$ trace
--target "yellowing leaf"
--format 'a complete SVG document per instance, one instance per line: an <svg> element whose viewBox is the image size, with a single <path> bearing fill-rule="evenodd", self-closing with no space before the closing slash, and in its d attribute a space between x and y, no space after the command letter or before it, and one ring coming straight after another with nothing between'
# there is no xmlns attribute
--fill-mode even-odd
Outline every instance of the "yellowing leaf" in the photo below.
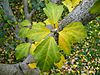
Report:
<svg viewBox="0 0 100 75"><path fill-rule="evenodd" d="M54 27L58 27L58 21L60 18L63 11L63 6L62 5L58 5L54 3L50 3L52 2L48 3L44 9L43 9L48 18L48 20L52 25Z"/></svg>
<svg viewBox="0 0 100 75"><path fill-rule="evenodd" d="M33 22L33 27L36 26L42 27L46 25L42 22Z"/></svg>
<svg viewBox="0 0 100 75"><path fill-rule="evenodd" d="M60 48L64 50L67 55L69 55L71 51L69 50L71 50L71 46L69 42L68 43L68 39L66 39L66 35L64 35L64 34L60 32L59 35L59 44Z"/></svg>
<svg viewBox="0 0 100 75"><path fill-rule="evenodd" d="M66 61L64 56L62 54L61 57L59 58L61 58L59 62L54 64L56 65L60 70Z"/></svg>
<svg viewBox="0 0 100 75"><path fill-rule="evenodd" d="M71 50L71 45L74 43L78 42L86 37L87 33L86 35L86 31L84 27L81 22L73 22L71 23L67 26L60 32L59 33L59 42L58 40L60 48L63 49L66 54L70 54Z"/></svg>
<svg viewBox="0 0 100 75"><path fill-rule="evenodd" d="M32 54L33 56L35 48L38 46L39 42L35 42L35 44L32 44L30 50L30 54Z"/></svg>
<svg viewBox="0 0 100 75"><path fill-rule="evenodd" d="M37 63L36 65L36 63L31 63L27 65L32 69L36 68Z"/></svg>
<svg viewBox="0 0 100 75"><path fill-rule="evenodd" d="M45 26L42 22L42 25L41 23L37 23L32 26L32 29L29 30L27 34L27 36L28 38L37 42L40 41L47 36L50 32L51 31L47 28Z"/></svg>
<svg viewBox="0 0 100 75"><path fill-rule="evenodd" d="M47 19L43 22L47 24L46 25L52 24L49 22L49 19Z"/></svg>
<svg viewBox="0 0 100 75"><path fill-rule="evenodd" d="M72 6L75 8L82 0L71 0L72 2Z"/></svg>
<svg viewBox="0 0 100 75"><path fill-rule="evenodd" d="M70 13L80 2L81 1L83 0L81 0L66 0L62 2L68 9Z"/></svg>
<svg viewBox="0 0 100 75"><path fill-rule="evenodd" d="M71 0L66 0L62 2L68 9L70 13L73 9L73 8Z"/></svg>
<svg viewBox="0 0 100 75"><path fill-rule="evenodd" d="M34 49L35 51L36 45L34 44L32 44L30 50L30 54L32 54L33 56Z"/></svg>
<svg viewBox="0 0 100 75"><path fill-rule="evenodd" d="M47 19L43 22L47 25L52 25L52 24L49 19ZM55 23L55 26L54 24L55 28L58 28L58 23L59 22Z"/></svg>
<svg viewBox="0 0 100 75"><path fill-rule="evenodd" d="M41 71L46 71L44 72L51 70L49 69L53 68L55 62L56 64L58 62L60 58L59 49L53 37L49 37L47 38L40 43L36 48L34 52L34 55L33 55L37 62L37 67L39 67Z"/></svg>

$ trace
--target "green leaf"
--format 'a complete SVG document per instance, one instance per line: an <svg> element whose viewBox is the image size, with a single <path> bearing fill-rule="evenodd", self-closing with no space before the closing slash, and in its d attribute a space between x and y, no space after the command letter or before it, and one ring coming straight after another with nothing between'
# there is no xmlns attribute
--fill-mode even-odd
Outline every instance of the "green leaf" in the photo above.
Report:
<svg viewBox="0 0 100 75"><path fill-rule="evenodd" d="M27 20L25 20L23 21L18 25L24 26L28 26L31 25L29 21Z"/></svg>
<svg viewBox="0 0 100 75"><path fill-rule="evenodd" d="M48 18L49 22L53 25L54 28L54 24L57 24L59 19L60 19L61 15L63 11L64 10L62 5L58 5L54 3L50 3L52 2L48 3L44 9L43 9ZM56 27L57 27L57 26L56 25Z"/></svg>
<svg viewBox="0 0 100 75"><path fill-rule="evenodd" d="M34 52L34 56L37 62L37 66L42 70L40 71L48 71L53 67L54 63L58 62L60 58L59 51L59 49L53 37L49 37L47 38L40 43L36 48Z"/></svg>
<svg viewBox="0 0 100 75"><path fill-rule="evenodd" d="M51 31L42 24L38 23L37 23L33 25L32 28L32 30L31 28L27 34L27 37L32 40L36 41L40 41L47 36L50 32Z"/></svg>
<svg viewBox="0 0 100 75"><path fill-rule="evenodd" d="M81 1L83 0L81 0L66 0L62 2L68 9L70 13L80 2Z"/></svg>
<svg viewBox="0 0 100 75"><path fill-rule="evenodd" d="M18 34L20 38L25 38L27 33L28 33L29 29L30 28L22 28L20 29Z"/></svg>
<svg viewBox="0 0 100 75"><path fill-rule="evenodd" d="M71 46L72 44L80 41L85 38L87 34L86 35L86 31L84 27L81 22L73 22L71 23L67 26L60 32L59 33L59 46L64 50L66 54L70 54L71 50Z"/></svg>
<svg viewBox="0 0 100 75"><path fill-rule="evenodd" d="M15 50L16 50L16 54L15 54L17 59L20 59L28 55L30 45L32 44L29 43L25 43L18 45Z"/></svg>
<svg viewBox="0 0 100 75"><path fill-rule="evenodd" d="M41 28L41 27L45 27L45 24L42 22L33 22L33 24L32 28L36 27L34 26Z"/></svg>
<svg viewBox="0 0 100 75"><path fill-rule="evenodd" d="M90 13L95 14L100 14L100 0L97 0L93 6L90 10Z"/></svg>

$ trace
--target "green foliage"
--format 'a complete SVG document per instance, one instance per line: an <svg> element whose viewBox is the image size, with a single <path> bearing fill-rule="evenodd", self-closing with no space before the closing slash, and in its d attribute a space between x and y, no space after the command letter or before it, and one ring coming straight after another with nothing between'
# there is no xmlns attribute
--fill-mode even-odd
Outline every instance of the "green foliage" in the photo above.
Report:
<svg viewBox="0 0 100 75"><path fill-rule="evenodd" d="M50 30L49 29L45 27L43 23L37 23L32 26L32 29L29 30L27 34L27 37L32 40L36 41L40 41L47 36L50 32Z"/></svg>
<svg viewBox="0 0 100 75"><path fill-rule="evenodd" d="M29 29L30 28L23 28L25 27L21 28L19 31L19 34L18 34L20 38L25 38L27 33L28 33Z"/></svg>
<svg viewBox="0 0 100 75"><path fill-rule="evenodd" d="M37 66L42 70L40 71L48 71L52 68L53 68L54 63L57 63L55 62L59 60L56 60L61 57L57 56L61 53L59 53L59 49L53 37L49 37L48 39L46 36L50 33L50 30L45 27L43 23L33 23L35 24L31 27L33 28L31 29L27 32L26 36L28 36L28 38L33 39L36 41L42 41L37 45L36 46L34 50L34 48L32 49L31 47L31 52L34 52L32 53L31 53L35 58L37 62ZM60 32L59 33L59 46L62 47L60 48L64 50L66 54L70 54L71 48L71 46L72 44L77 42L86 37L86 33L84 28L82 24L79 22L74 22L72 23L67 26ZM16 55L17 59L19 59L27 55L28 53L30 44L28 42L25 46L25 44L18 45L16 49L17 53L16 51ZM23 52L25 55L22 56ZM44 38L44 40L42 40L43 38ZM43 37L46 37L47 38L45 38ZM78 30L80 31L77 31Z"/></svg>
<svg viewBox="0 0 100 75"><path fill-rule="evenodd" d="M0 10L0 21L1 25L0 32L0 47L1 45L1 44L5 46L6 43L8 43L13 47L15 47L18 43L22 43L22 44L19 44L16 48L16 57L17 59L21 59L29 54L31 54L35 57L37 64L37 65L41 70L42 71L49 71L52 69L54 69L54 65L61 69L62 66L66 59L65 59L63 54L61 51L63 50L67 55L65 55L68 60L68 64L66 64L65 69L61 71L66 71L69 75L69 72L71 72L70 74L80 73L82 72L78 70L86 71L84 69L84 61L88 63L85 66L87 65L89 66L93 65L92 67L96 68L95 72L98 68L98 64L95 64L95 60L97 62L98 57L99 53L99 42L99 38L96 37L98 37L100 33L99 32L100 28L99 26L94 26L94 24L89 24L91 25L87 27L89 28L90 32L88 32L88 36L91 36L84 41L84 45L83 46L83 42L81 46L80 42L78 42L86 37L86 31L83 26L80 22L74 22L65 27L62 31L58 32L56 31L58 27L58 22L60 18L61 20L61 16L64 9L62 5L59 5L51 3L46 4L46 8L42 9L45 5L44 1L38 0L28 0L29 7L29 11L34 8L35 10L36 8L35 14L32 15L32 20L38 22L38 23L33 22L33 24L32 26L28 20L24 20L23 22L19 23L19 27L20 29L18 35L21 38L25 38L25 40L28 39L26 42L31 42L32 44L32 45L29 43L25 43L19 42L19 41L15 39L15 35L12 30L13 29L15 24L11 21L7 19L7 17L2 15L3 13L1 9ZM13 2L9 5L14 8L12 8L14 12L14 13L17 17L17 19L23 20L25 17L23 11L23 5L21 1L18 2L18 4L16 4L17 1L12 0L9 2ZM79 4L81 0L65 0L64 2L67 7L68 8L70 12ZM91 9L91 13L100 13L99 10L99 0L97 0L97 1ZM50 23L51 26L52 24L53 29L50 30L45 26L49 24L44 24L43 22L46 18L46 14L48 18L47 18ZM14 52L9 53L9 51L5 51L3 48L2 50L2 54L0 53L0 59L2 55L4 58L6 61L5 57L6 57L5 55L3 56L3 52L6 54L8 53L11 54L11 58ZM53 36L57 33L59 33L58 37L59 37L57 42L57 40L55 41L54 37ZM55 73L55 75L59 75L62 73ZM74 60L74 58L78 58L79 61L75 60L77 59ZM66 70L67 66L68 67L72 68ZM76 42L80 43L76 46ZM2 26L3 22L6 25ZM89 72L92 72L91 67ZM65 1L69 2L67 4L67 6ZM74 46L75 48L75 49L70 47ZM34 67L32 64L31 65L31 67ZM94 28L95 29L90 30L92 28ZM70 55L70 57L68 57L69 53ZM96 25L99 25L97 22ZM8 58L9 55L7 55L7 58ZM74 54L70 54L72 52ZM17 12L20 11L20 13ZM21 15L21 16L18 15L22 14ZM58 42L58 46L57 43L55 43ZM96 59L93 58L96 57ZM44 0L47 1L49 0ZM14 1L14 5L13 3ZM44 13L43 11L44 9ZM98 27L96 28L94 27ZM93 48L92 50L92 46ZM0 51L1 52L1 48ZM9 49L5 49L7 50ZM9 50L11 50L10 48ZM89 64L88 62L89 60ZM33 8L32 7L33 5ZM42 22L39 22L40 21ZM94 40L95 39L97 40ZM73 51L74 50L76 51ZM91 63L93 64L90 64ZM75 71L77 72L74 72Z"/></svg>
<svg viewBox="0 0 100 75"><path fill-rule="evenodd" d="M19 25L24 26L29 26L30 24L31 23L27 20L24 20L24 21L19 24Z"/></svg>
<svg viewBox="0 0 100 75"><path fill-rule="evenodd" d="M71 23L67 26L60 32L59 33L59 46L62 47L60 48L64 50L66 54L70 54L71 50L70 52L71 48L71 46L72 44L80 41L86 37L86 32L84 28L84 27L81 22L73 22Z"/></svg>
<svg viewBox="0 0 100 75"><path fill-rule="evenodd" d="M16 54L15 54L17 59L20 59L28 55L30 46L32 44L28 43L22 43L24 44L20 44L16 47L15 51L16 49Z"/></svg>
<svg viewBox="0 0 100 75"><path fill-rule="evenodd" d="M23 58L24 57L28 55L28 54L32 54L36 60L37 64L37 65L41 70L41 71L45 72L43 71L48 71L53 68L53 67L55 63L57 67L61 67L62 63L66 60L64 58L62 59L63 55L62 55L61 54L60 51L61 49L64 50L65 54L70 54L71 52L71 47L73 44L74 43L78 42L86 37L86 33L84 28L82 24L83 23L77 22L75 22L71 23L67 26L61 31L60 31L58 36L57 38L59 37L58 41L55 41L54 37L53 37L55 33L55 32L58 33L55 30L57 30L58 26L58 21L61 16L61 15L63 11L63 7L59 5L60 6L56 5L58 4L48 3L44 9L44 11L48 17L48 19L50 23L51 24L52 24L54 32L53 30L52 32L52 29L48 29L44 23L42 22L33 22L33 24L31 28L26 28L28 27L30 23L26 20L25 20L21 23L19 24L21 25L25 26L24 27L20 29L19 34L20 37L23 38L27 37L29 39L33 42L37 43L38 41L38 44L32 44L31 48L30 45L30 43L25 43L21 44L16 47L16 55L17 59ZM59 42L59 48L58 45L56 43L57 42ZM62 56L62 57L60 57L60 55ZM23 25L24 24L26 25ZM31 52L33 53L30 53ZM60 65L57 65L58 64Z"/></svg>
<svg viewBox="0 0 100 75"><path fill-rule="evenodd" d="M49 3L45 6L47 7L43 9L48 18L49 22L50 22L54 28L54 24L55 26L58 22L58 21L60 18L62 14L63 10L63 6L62 5L52 4L54 3ZM56 29L58 26L57 24Z"/></svg>
<svg viewBox="0 0 100 75"><path fill-rule="evenodd" d="M44 4L43 0L31 0L29 4L29 5L33 7L34 9L39 10L45 6L45 2Z"/></svg>
<svg viewBox="0 0 100 75"><path fill-rule="evenodd" d="M49 37L47 38L40 43L36 48L34 52L34 55L33 55L35 58L37 62L37 66L42 70L40 71L48 71L52 68L53 68L54 63L57 62L58 62L59 58L60 58L59 55L59 49L53 37Z"/></svg>
<svg viewBox="0 0 100 75"><path fill-rule="evenodd" d="M90 10L91 13L94 14L100 14L100 0L97 0L93 6Z"/></svg>

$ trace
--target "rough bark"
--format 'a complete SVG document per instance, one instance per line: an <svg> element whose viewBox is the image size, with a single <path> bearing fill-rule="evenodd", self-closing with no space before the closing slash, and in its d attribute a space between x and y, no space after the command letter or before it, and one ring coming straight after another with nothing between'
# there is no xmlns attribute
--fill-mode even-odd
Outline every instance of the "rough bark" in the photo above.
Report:
<svg viewBox="0 0 100 75"><path fill-rule="evenodd" d="M50 0L51 2L56 3L62 1L60 0Z"/></svg>
<svg viewBox="0 0 100 75"><path fill-rule="evenodd" d="M90 21L96 17L98 15L94 15L89 13L89 9L92 7L96 0L83 0L83 2L78 6L66 17L59 23L59 28L60 30L68 24L74 21L79 21L83 23L84 24L88 23ZM20 63L16 64L0 64L0 75L39 75L39 70L35 69L30 69L27 64L35 61L32 60L34 60L32 56L28 56L26 60ZM9 7L8 0L3 0L3 7L5 11L5 14L7 14L7 16L12 16L14 17L9 19L13 20L16 21L16 20L11 10L10 8L9 10ZM25 5L25 9L24 7L25 12L26 12L26 14L29 14L28 12L27 13L26 10L27 12L28 10L27 6L29 5ZM31 14L34 13L34 10L30 13L30 14ZM27 0L22 0L25 1Z"/></svg>
<svg viewBox="0 0 100 75"><path fill-rule="evenodd" d="M24 7L24 11L25 17L26 19L30 20L29 15L28 8L28 4L27 0L23 0Z"/></svg>
<svg viewBox="0 0 100 75"><path fill-rule="evenodd" d="M37 69L31 69L28 67L28 63L30 63L34 62L34 59L30 54L23 62L15 64L0 64L0 75L39 75L39 70Z"/></svg>
<svg viewBox="0 0 100 75"><path fill-rule="evenodd" d="M19 69L17 69L17 66L13 64L14 65L10 64L12 65L8 64L10 65L6 64L0 64L0 75L19 75L17 74L22 75L20 71L19 73Z"/></svg>
<svg viewBox="0 0 100 75"><path fill-rule="evenodd" d="M89 10L93 5L94 4L96 0L83 0L72 12L68 14L68 16L64 18L64 19L60 21L59 25L59 29L62 30L63 28L64 27L70 23L73 22L78 21L83 23L84 24L85 24L94 19L97 15L93 14L90 13Z"/></svg>

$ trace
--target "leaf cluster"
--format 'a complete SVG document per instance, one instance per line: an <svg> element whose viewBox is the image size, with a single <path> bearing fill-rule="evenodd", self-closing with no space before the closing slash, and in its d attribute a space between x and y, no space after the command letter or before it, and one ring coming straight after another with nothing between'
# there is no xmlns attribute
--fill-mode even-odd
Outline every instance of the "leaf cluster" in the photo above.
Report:
<svg viewBox="0 0 100 75"><path fill-rule="evenodd" d="M43 22L33 22L33 25L31 25L29 21L25 20L18 25L20 25L19 36L21 38L27 38L33 42L34 43L23 43L17 46L16 49L16 58L19 59L24 57L28 55L28 54L32 54L36 61L37 65L37 67L39 67L41 71L49 71L52 67L53 69L53 66L59 63L60 64L64 63L65 62L61 62L62 61L64 61L64 57L63 59L62 58L62 57L63 55L59 52L62 50L63 50L65 54L69 55L71 51L71 47L73 44L74 43L78 42L86 37L86 32L84 27L81 22L73 22L66 26L62 31L58 31L58 24L59 20L61 17L63 11L63 7L62 5L58 5L50 2L51 3L46 4L46 7L43 9L45 14L46 14L48 18L46 22L45 23ZM59 34L57 38L59 39L57 40L55 40L55 34ZM60 59L61 59L62 59L62 60L60 62ZM47 22L48 20L48 24Z"/></svg>

